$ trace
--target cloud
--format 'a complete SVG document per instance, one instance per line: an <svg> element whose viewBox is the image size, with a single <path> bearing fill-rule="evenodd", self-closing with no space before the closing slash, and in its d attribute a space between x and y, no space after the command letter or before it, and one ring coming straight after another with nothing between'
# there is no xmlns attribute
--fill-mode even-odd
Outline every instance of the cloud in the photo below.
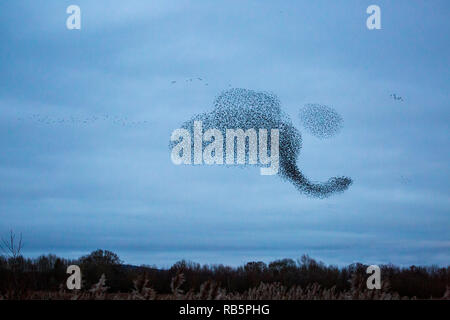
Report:
<svg viewBox="0 0 450 320"><path fill-rule="evenodd" d="M447 99L449 88L446 69L450 49L441 28L447 23L443 13L446 2L435 4L386 3L383 33L366 33L363 6L357 1L327 6L317 3L292 4L227 2L209 3L121 1L79 1L83 17L81 32L65 30L67 0L47 2L13 1L3 3L0 15L1 48L0 59L0 236L12 228L24 235L26 253L35 254L50 252L74 256L102 247L119 253L126 262L167 265L183 258L209 263L233 263L289 257L296 258L305 252L328 263L349 263L357 260L368 263L448 264L449 197ZM345 119L345 129L332 139L321 141L303 134L303 147L296 164L309 176L321 181L337 174L349 176L355 181L349 190L330 199L300 198L295 188L275 177L261 177L254 168L193 168L173 166L166 146L171 132L192 115L207 111L216 95L229 86L276 93L292 119L296 119L299 106L312 102L333 106ZM104 120L84 125L53 124L32 120L33 113L50 119L87 118L108 114L134 121L151 120L147 126L120 126ZM398 106L389 97L393 90L406 99ZM201 77L210 84L185 82L192 77Z"/></svg>

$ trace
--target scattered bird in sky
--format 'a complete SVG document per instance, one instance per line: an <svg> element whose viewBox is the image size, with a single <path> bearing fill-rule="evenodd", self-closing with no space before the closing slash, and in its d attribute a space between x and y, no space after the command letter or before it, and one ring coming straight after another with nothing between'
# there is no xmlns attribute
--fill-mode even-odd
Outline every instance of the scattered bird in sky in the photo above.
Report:
<svg viewBox="0 0 450 320"><path fill-rule="evenodd" d="M409 177L402 175L400 177L400 182L403 184L408 184L412 181L411 180Z"/></svg>
<svg viewBox="0 0 450 320"><path fill-rule="evenodd" d="M394 94L391 94L390 97L397 101L403 101L403 98L401 96L397 96L394 92Z"/></svg>
<svg viewBox="0 0 450 320"><path fill-rule="evenodd" d="M193 78L187 78L183 81L187 83L188 82L201 81L205 80L204 79L200 77L197 77ZM172 80L171 83L172 84L178 83L177 82L176 80Z"/></svg>
<svg viewBox="0 0 450 320"><path fill-rule="evenodd" d="M204 86L209 86L209 84L204 78L200 77L196 77L192 78L188 78L184 79L184 82L187 83L192 83L198 81L202 81L204 84ZM172 84L176 84L177 82L176 80L172 80L171 83ZM231 84L227 84L229 85L227 86L231 88L232 86ZM183 81L180 81L177 83L181 82Z"/></svg>
<svg viewBox="0 0 450 320"><path fill-rule="evenodd" d="M142 126L153 123L147 120L131 120L126 117L123 117L115 115L109 115L107 114L99 116L95 115L91 116L83 116L53 117L46 115L39 114L35 113L30 115L18 117L17 120L22 122L25 121L29 121L47 125L65 125L82 126L86 126L101 122L105 123L109 123L125 127L133 127Z"/></svg>

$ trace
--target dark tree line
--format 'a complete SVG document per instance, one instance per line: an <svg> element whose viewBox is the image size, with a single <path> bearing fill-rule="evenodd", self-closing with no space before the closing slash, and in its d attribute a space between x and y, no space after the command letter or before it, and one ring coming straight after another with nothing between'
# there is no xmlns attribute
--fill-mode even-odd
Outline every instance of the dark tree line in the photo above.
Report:
<svg viewBox="0 0 450 320"><path fill-rule="evenodd" d="M201 284L209 280L214 281L230 292L242 292L252 287L258 286L260 282L270 283L279 282L288 287L295 285L306 286L316 282L326 289L335 286L338 291L349 290L351 277L355 273L367 278L366 270L367 266L362 264L354 264L344 267L328 266L305 255L296 261L289 259L276 260L267 264L263 262L250 262L243 266L235 267L220 265L202 265L184 260L176 263L169 269L160 269L148 266L135 266L125 265L115 253L105 250L96 250L90 254L74 260L65 259L52 255L43 255L37 258L25 258L21 255L9 256L0 256L0 294L12 290L52 291L64 286L68 276L66 272L67 266L74 264L79 265L82 271L82 288L89 288L98 281L101 275L105 274L110 292L130 292L133 287L133 281L139 277L146 276L153 288L160 293L170 293L170 281L179 271L184 274L186 281L181 288L186 291L192 290L198 291ZM391 265L381 265L381 281L388 281L392 290L397 292L402 296L422 298L442 297L450 283L450 267L440 268L435 266L402 268Z"/></svg>

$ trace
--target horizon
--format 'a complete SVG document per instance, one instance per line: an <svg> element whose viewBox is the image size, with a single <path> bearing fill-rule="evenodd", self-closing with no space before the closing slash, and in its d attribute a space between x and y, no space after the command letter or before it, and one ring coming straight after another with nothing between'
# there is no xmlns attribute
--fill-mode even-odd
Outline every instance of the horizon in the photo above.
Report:
<svg viewBox="0 0 450 320"><path fill-rule="evenodd" d="M370 265L369 263L365 263L361 261L356 261L349 263L344 263L336 264L321 260L307 254L301 254L295 257L281 257L269 260L251 260L235 263L231 263L229 264L217 262L213 263L207 262L201 262L182 258L177 260L170 264L165 264L159 265L147 262L141 263L132 263L122 259L120 255L110 250L98 248L92 251L84 253L79 255L73 254L73 257L62 256L52 253L39 254L28 256L22 255L24 259L37 259L42 256L47 256L52 255L59 258L71 261L73 260L77 260L98 250L109 251L116 254L121 261L121 265L137 267L145 267L161 269L169 269L178 262L183 262L197 264L201 266L216 266L220 265L227 266L234 268L244 266L248 263L257 262L262 262L268 266L270 263L282 260L293 260L297 265L304 255L318 263L322 263L327 267L337 267L340 269L350 266L354 264ZM384 263L375 264L381 267L384 266L392 266L401 268L420 267L427 268L431 267L446 268L450 267L450 265L427 264L419 265L404 265L388 262ZM0 257L8 258L5 254L0 254ZM140 255L139 258L143 258Z"/></svg>

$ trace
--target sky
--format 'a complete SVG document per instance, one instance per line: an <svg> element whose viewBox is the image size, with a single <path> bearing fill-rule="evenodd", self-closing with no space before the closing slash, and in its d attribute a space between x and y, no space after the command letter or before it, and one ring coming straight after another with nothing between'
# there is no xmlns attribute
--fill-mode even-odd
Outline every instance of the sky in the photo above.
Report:
<svg viewBox="0 0 450 320"><path fill-rule="evenodd" d="M103 0L39 1L6 0L0 2L0 236L7 237L10 230L23 235L25 256L34 257L48 252L73 259L99 248L115 251L126 263L166 267L182 259L208 264L240 265L250 261L270 261L283 258L297 259L304 253L327 264L344 265L351 263L446 266L450 263L449 82L449 2L444 0L426 1L330 1L109 1ZM305 175L315 181L324 181L333 176L350 176L354 181L348 190L325 199L312 198L298 192L293 185L276 176L261 176L258 168L173 165L168 145L172 131L198 113L210 111L215 97L231 87L271 92L279 97L282 108L302 134L303 144L297 163ZM341 133L330 139L318 139L303 130L297 113L307 103L318 103L332 107L345 119ZM73 3L81 8L81 30L68 30L66 8ZM381 30L368 30L366 8L373 3L381 8ZM390 98L394 93L404 101Z"/></svg>

